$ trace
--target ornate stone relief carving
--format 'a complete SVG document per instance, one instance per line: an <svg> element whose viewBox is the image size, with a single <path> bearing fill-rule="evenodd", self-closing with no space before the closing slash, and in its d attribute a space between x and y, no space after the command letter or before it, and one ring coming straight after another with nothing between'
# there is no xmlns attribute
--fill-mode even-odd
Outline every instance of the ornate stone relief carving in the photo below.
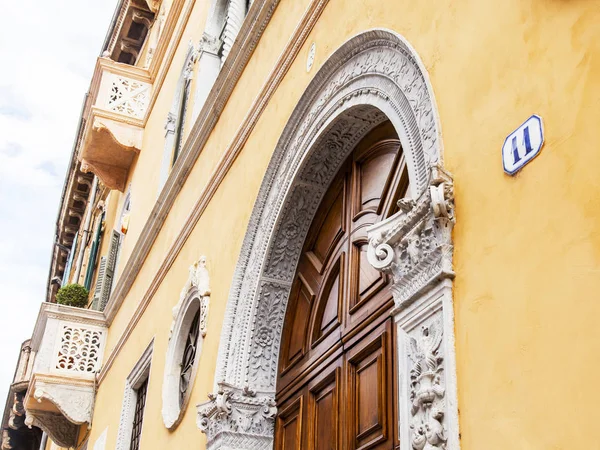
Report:
<svg viewBox="0 0 600 450"><path fill-rule="evenodd" d="M272 436L274 432L274 424L277 411L274 400L271 396L258 395L254 392L247 389L243 390L237 389L222 383L217 393L209 396L209 402L199 406L198 427L209 436L208 446L212 448L227 449L247 449L267 450L272 448Z"/></svg>
<svg viewBox="0 0 600 450"><path fill-rule="evenodd" d="M52 441L61 447L66 448L76 447L77 441L77 436L79 427L70 422L60 414L49 412L40 412L33 416L28 414L24 423L29 427L36 426L46 432Z"/></svg>
<svg viewBox="0 0 600 450"><path fill-rule="evenodd" d="M445 449L447 440L445 428L443 422L446 409L444 400L445 388L442 376L444 368L443 364L444 360L441 347L443 335L443 326L437 319L428 324L422 326L416 335L409 338L410 348L408 355L412 364L410 371L410 399L412 403L411 411L412 419L410 425L412 436L411 444L414 450L435 449Z"/></svg>
<svg viewBox="0 0 600 450"><path fill-rule="evenodd" d="M418 199L402 199L398 204L400 211L388 219L371 227L368 231L369 240L368 259L375 268L391 275L393 279L392 291L396 306L394 314L398 329L399 350L400 358L398 379L400 395L400 441L402 450L453 450L459 448L458 435L458 412L456 406L456 399L452 299L451 281L454 277L452 266L452 254L453 250L451 233L455 221L453 185L451 176L435 165L431 170L429 186Z"/></svg>
<svg viewBox="0 0 600 450"><path fill-rule="evenodd" d="M453 185L451 177L439 167L433 167L430 187L416 200L399 200L399 206L401 211L392 217L371 227L369 233L368 260L377 269L392 275L394 283L392 289L397 308L414 298L416 294L442 279L455 277L452 268L452 243L451 234L454 223L454 204Z"/></svg>
<svg viewBox="0 0 600 450"><path fill-rule="evenodd" d="M372 240L372 260L395 277L397 292L423 293L430 284L452 276L450 235L453 223L451 178L434 167L441 163L436 113L429 86L421 65L411 48L399 37L391 32L375 30L361 34L348 42L330 58L316 75L294 111L275 150L258 196L241 252L228 302L220 346L214 393L207 403L199 406L198 424L207 434L209 449L240 449L273 448L273 430L265 425L249 432L236 428L231 398L233 394L241 406L257 399L273 401L274 396L282 326L293 276L305 237L317 207L341 163L365 134L387 118L398 130L409 167L413 200L401 205L405 210L393 222L401 228L395 233L383 228ZM242 395L243 391L260 393L255 397ZM418 274L421 278L414 280L412 274ZM437 263L432 270L430 261Z"/></svg>
<svg viewBox="0 0 600 450"><path fill-rule="evenodd" d="M198 364L201 354L202 342L207 330L207 324L210 299L210 282L209 275L206 265L206 256L201 256L199 260L190 266L188 278L180 294L179 300L173 309L173 320L170 330L169 344L167 352L163 384L162 398L163 402L162 411L163 421L166 427L172 430L179 424L187 407L196 373ZM182 358L190 330L197 312L199 311L197 348L190 375L190 383L185 393L182 404L180 400L180 383Z"/></svg>

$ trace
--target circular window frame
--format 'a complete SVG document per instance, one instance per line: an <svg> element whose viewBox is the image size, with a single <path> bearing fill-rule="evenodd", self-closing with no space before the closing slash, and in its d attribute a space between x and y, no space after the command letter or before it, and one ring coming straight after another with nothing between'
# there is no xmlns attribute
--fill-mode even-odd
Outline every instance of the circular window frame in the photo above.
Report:
<svg viewBox="0 0 600 450"><path fill-rule="evenodd" d="M200 311L200 317L202 317L203 297L196 286L191 286L181 304L176 306L177 313L174 320L166 356L162 397L163 402L162 413L163 421L167 429L173 430L179 425L188 406L196 377L203 344L204 336L202 330L201 319L198 323L198 332L197 349L192 367L189 385L182 402L180 400L180 389L181 363L191 325L196 314Z"/></svg>

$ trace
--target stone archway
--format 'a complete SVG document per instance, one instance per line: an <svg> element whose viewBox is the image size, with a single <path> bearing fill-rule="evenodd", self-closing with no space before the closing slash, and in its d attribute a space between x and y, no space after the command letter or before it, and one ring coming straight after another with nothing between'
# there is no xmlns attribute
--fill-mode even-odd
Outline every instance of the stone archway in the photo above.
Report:
<svg viewBox="0 0 600 450"><path fill-rule="evenodd" d="M378 269L392 274L401 352L406 349L403 366L404 380L415 378L413 384L400 387L402 449L428 442L431 448L458 449L458 437L451 299L452 257L451 232L453 223L452 180L441 168L440 130L433 95L424 69L412 48L397 34L383 30L371 30L352 38L333 54L314 78L295 109L274 152L252 214L231 289L221 338L214 393L208 402L199 407L198 426L207 433L209 449L267 449L273 446L273 420L277 411L274 398L281 333L289 292L303 242L321 199L341 163L366 133L385 120L391 121L399 135L408 164L412 200L403 202L399 213L375 227L370 236L370 262ZM423 389L433 387L433 401L422 402L418 399L421 382ZM429 360L443 361L444 366L430 367ZM444 369L444 379L434 377ZM425 436L425 429L434 429L430 436ZM427 304L425 313L420 306Z"/></svg>

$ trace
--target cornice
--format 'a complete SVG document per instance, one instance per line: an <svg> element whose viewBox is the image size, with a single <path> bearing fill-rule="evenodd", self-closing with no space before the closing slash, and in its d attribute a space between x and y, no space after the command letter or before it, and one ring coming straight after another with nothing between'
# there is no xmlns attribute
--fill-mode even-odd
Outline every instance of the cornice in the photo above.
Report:
<svg viewBox="0 0 600 450"><path fill-rule="evenodd" d="M223 108L231 94L280 0L255 0L252 5L235 43L184 145L184 149L162 190L119 279L104 313L108 324L110 325L134 282L176 198L210 134ZM146 309L220 184L236 159L266 106L293 62L329 0L316 0L311 3L281 54L273 70L263 86L231 143L219 161L207 184L186 220L175 241L171 246L130 320L105 362L99 378L101 382Z"/></svg>

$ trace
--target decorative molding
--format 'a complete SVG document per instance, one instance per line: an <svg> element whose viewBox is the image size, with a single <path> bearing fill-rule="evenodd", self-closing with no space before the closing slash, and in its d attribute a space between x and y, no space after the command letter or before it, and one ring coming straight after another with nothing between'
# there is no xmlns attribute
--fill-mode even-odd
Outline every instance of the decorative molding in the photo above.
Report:
<svg viewBox="0 0 600 450"><path fill-rule="evenodd" d="M277 411L273 397L258 394L247 389L237 389L224 383L219 385L219 391L214 395L209 395L209 401L199 406L197 425L209 438L206 448L233 449L271 450L272 446L272 439Z"/></svg>
<svg viewBox="0 0 600 450"><path fill-rule="evenodd" d="M67 420L60 414L49 412L40 411L34 416L28 414L24 423L30 428L36 426L44 431L56 445L65 448L71 448L76 446L79 427L73 424Z"/></svg>
<svg viewBox="0 0 600 450"><path fill-rule="evenodd" d="M432 170L430 186L417 200L399 200L400 212L391 217L369 228L368 233L369 239L368 260L375 268L393 276L392 291L397 309L406 303L414 300L416 295L445 278L453 278L452 259L453 248L451 235L455 220L454 215L454 203L453 184L451 176L437 165Z"/></svg>
<svg viewBox="0 0 600 450"><path fill-rule="evenodd" d="M162 398L163 402L162 411L163 422L168 429L173 430L178 426L188 405L194 380L197 370L202 348L202 341L206 334L208 314L210 299L210 279L206 264L206 256L201 256L199 260L190 266L188 278L180 294L179 301L172 310L173 320L170 330L169 343L167 351L163 383ZM184 395L182 403L180 399L180 388L182 367L181 363L192 324L197 313L199 313L198 328L198 337L190 374L190 383Z"/></svg>
<svg viewBox="0 0 600 450"><path fill-rule="evenodd" d="M418 218L430 217L441 230L444 213L449 221L448 198L437 189L444 190L444 182L438 180L436 168L441 162L439 131L435 106L424 68L410 46L399 36L387 31L373 30L359 35L347 42L329 58L304 93L286 126L274 152L253 210L229 296L220 344L215 383L218 390L227 385L230 389L255 391L266 397L274 397L282 327L293 277L305 238L318 206L327 188L340 166L356 145L370 130L385 120L390 120L398 132L407 162L414 200L407 201L411 206L418 205L427 198L427 207L419 207L418 211L433 211ZM207 433L208 449L222 448L220 434L235 442L243 439L245 448L271 447L274 435L249 436L231 428L223 422L224 412L217 408L218 391L211 404L199 407L200 424ZM380 244L394 243L386 233ZM428 249L423 249L419 256L426 260ZM416 228L429 233L430 225ZM417 264L421 260L411 259L409 264Z"/></svg>
<svg viewBox="0 0 600 450"><path fill-rule="evenodd" d="M142 383L149 378L153 349L154 340L152 340L126 379L121 411L120 419L115 448L117 450L129 450L131 442L131 435L133 428L133 421L137 398L137 390Z"/></svg>
<svg viewBox="0 0 600 450"><path fill-rule="evenodd" d="M446 278L433 286L413 301L396 310L394 318L397 328L398 349L399 361L398 365L399 409L400 418L399 425L401 450L460 450L456 381L456 364L454 340L454 327L452 293L452 281Z"/></svg>

